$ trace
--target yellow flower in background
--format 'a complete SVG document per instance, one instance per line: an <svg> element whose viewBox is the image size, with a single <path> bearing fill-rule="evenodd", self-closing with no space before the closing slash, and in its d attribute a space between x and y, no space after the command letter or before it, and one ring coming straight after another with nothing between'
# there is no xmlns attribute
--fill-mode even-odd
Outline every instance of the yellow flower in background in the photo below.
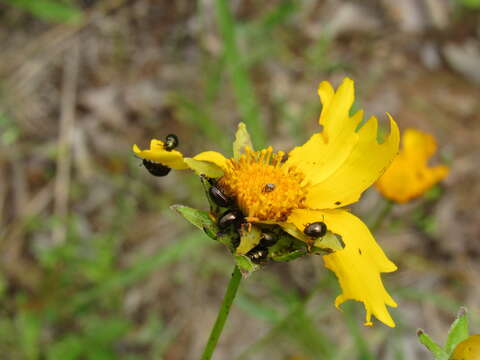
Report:
<svg viewBox="0 0 480 360"><path fill-rule="evenodd" d="M376 186L383 196L398 203L405 203L423 194L434 185L443 179L448 175L448 167L443 165L432 167L428 167L428 160L435 154L437 147L435 139L429 134L413 129L406 129L402 137L402 149L400 153L394 160L383 176L377 181Z"/></svg>
<svg viewBox="0 0 480 360"><path fill-rule="evenodd" d="M321 247L323 238L311 239L306 228L311 224L323 223L329 231L340 236L345 244L344 248L323 256L326 267L335 273L343 290L334 303L337 307L349 298L363 302L366 310L366 325L371 325L372 314L390 327L395 326L386 306L396 307L396 303L385 290L380 273L396 271L396 266L386 256L364 223L344 207L358 201L362 193L375 182L388 166L397 153L399 145L399 131L395 122L390 116L390 134L382 144L377 143L377 118L371 117L360 129L356 129L364 117L361 109L350 117L350 110L354 101L354 85L351 79L346 78L335 92L330 82L321 82L318 92L323 106L319 121L324 130L313 135L305 144L290 151L286 160L283 152L274 152L271 147L258 151L254 150L244 123L240 123L233 146L233 158L225 158L222 154L212 151L201 153L192 158L184 158L157 140L152 140L151 149L142 151L135 145L133 151L142 159L159 163L177 169L189 168L210 178L215 178L218 185L226 195L233 198L247 221L254 226L258 224L275 224L294 237ZM240 255L249 250L241 247Z"/></svg>
<svg viewBox="0 0 480 360"><path fill-rule="evenodd" d="M459 343L455 348L450 359L453 360L480 360L480 334L476 334L470 336L465 340Z"/></svg>

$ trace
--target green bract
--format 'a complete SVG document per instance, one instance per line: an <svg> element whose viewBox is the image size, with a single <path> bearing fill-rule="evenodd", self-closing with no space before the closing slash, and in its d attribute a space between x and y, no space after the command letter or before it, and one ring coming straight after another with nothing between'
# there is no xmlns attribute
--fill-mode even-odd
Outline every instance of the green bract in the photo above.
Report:
<svg viewBox="0 0 480 360"><path fill-rule="evenodd" d="M421 329L417 330L417 335L421 343L432 353L434 360L454 360L452 356L458 344L465 340L469 337L467 310L463 306L459 311L455 320L452 324L448 333L446 343L444 347L442 347L436 343ZM475 360L473 359L465 358L465 360Z"/></svg>

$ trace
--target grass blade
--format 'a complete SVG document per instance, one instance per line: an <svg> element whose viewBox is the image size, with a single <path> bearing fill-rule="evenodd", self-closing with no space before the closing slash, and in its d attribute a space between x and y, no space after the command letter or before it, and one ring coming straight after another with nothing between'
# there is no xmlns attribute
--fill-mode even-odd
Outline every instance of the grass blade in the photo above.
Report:
<svg viewBox="0 0 480 360"><path fill-rule="evenodd" d="M236 43L236 36L235 21L229 7L230 2L223 0L216 0L215 4L217 21L223 40L225 56L228 71L230 75L234 92L242 120L245 122L252 136L255 147L262 148L265 146L265 133L263 125L262 125L253 87L251 82L244 62Z"/></svg>
<svg viewBox="0 0 480 360"><path fill-rule="evenodd" d="M47 21L63 23L78 23L82 18L83 13L77 8L62 2L50 0L2 0L9 4L20 9L28 12L40 19Z"/></svg>

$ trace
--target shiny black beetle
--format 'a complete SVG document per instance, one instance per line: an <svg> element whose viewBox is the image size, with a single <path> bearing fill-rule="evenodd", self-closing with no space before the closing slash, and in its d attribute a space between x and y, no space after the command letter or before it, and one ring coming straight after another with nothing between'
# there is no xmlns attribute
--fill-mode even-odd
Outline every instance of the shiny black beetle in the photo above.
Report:
<svg viewBox="0 0 480 360"><path fill-rule="evenodd" d="M170 134L166 136L165 145L164 143L164 148L166 151L170 151L174 149L178 146L179 142L178 137L174 134Z"/></svg>
<svg viewBox="0 0 480 360"><path fill-rule="evenodd" d="M260 241L260 245L264 247L268 247L272 246L277 242L278 238L276 234L271 233L267 232L263 232Z"/></svg>
<svg viewBox="0 0 480 360"><path fill-rule="evenodd" d="M142 164L143 162L143 166L147 169L150 174L154 176L161 177L165 176L170 172L171 168L167 166L145 159L143 159Z"/></svg>
<svg viewBox="0 0 480 360"><path fill-rule="evenodd" d="M326 234L327 230L326 224L323 222L315 222L307 225L304 230L304 234L310 237L314 238L318 238L323 236Z"/></svg>
<svg viewBox="0 0 480 360"><path fill-rule="evenodd" d="M231 203L231 199L224 194L220 188L215 185L212 185L209 189L209 194L210 198L214 201L215 204L221 207L228 207Z"/></svg>
<svg viewBox="0 0 480 360"><path fill-rule="evenodd" d="M240 226L244 219L244 218L240 211L236 210L227 210L220 216L217 224L220 229L223 230L227 228L231 225L235 225L235 227L236 227Z"/></svg>
<svg viewBox="0 0 480 360"><path fill-rule="evenodd" d="M154 176L161 177L168 175L171 170L171 168L167 166L147 159L142 159L143 166L147 169L150 174ZM164 148L166 151L170 151L177 147L179 143L178 137L174 134L170 134L166 136L166 139L164 144Z"/></svg>
<svg viewBox="0 0 480 360"><path fill-rule="evenodd" d="M268 256L268 249L262 245L258 245L255 247L246 254L250 259L252 262L258 264L266 261Z"/></svg>

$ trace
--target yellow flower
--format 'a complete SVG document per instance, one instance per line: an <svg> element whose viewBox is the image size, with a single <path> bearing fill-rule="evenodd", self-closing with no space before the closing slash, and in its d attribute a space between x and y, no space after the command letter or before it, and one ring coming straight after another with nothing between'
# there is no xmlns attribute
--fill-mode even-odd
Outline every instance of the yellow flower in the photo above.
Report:
<svg viewBox="0 0 480 360"><path fill-rule="evenodd" d="M480 360L480 334L475 334L477 335L472 335L465 340L461 342L456 346L450 359L453 360Z"/></svg>
<svg viewBox="0 0 480 360"><path fill-rule="evenodd" d="M406 129L402 137L402 141L403 147L400 153L394 160L383 176L377 181L376 186L383 196L398 203L405 203L423 194L429 189L448 175L448 167L441 165L433 167L428 167L427 163L436 151L437 147L435 140L432 135L413 129Z"/></svg>
<svg viewBox="0 0 480 360"><path fill-rule="evenodd" d="M156 161L169 166L177 165L181 168L187 166L199 173L215 178L224 192L235 199L242 212L250 223L277 224L290 234L306 242L312 242L312 238L304 234L305 227L310 223L323 222L331 232L340 236L345 244L345 248L324 256L325 266L336 273L343 291L334 302L337 307L349 298L363 302L366 310L366 325L371 325L372 314L390 327L395 326L386 306L396 307L396 303L385 290L380 273L396 271L396 267L386 256L364 223L346 209L340 209L358 201L362 193L376 181L397 154L399 145L399 131L395 122L390 116L390 134L382 144L377 143L377 120L374 116L358 129L363 117L362 109L350 117L350 110L354 101L354 83L346 77L336 92L328 81L319 84L318 93L323 106L319 121L324 130L313 135L305 144L290 151L286 160L283 152L274 152L271 147L255 152L244 124L240 124L234 144L234 157L228 159L216 152L204 152L192 158L176 158L176 163L171 160L175 156L161 146L141 152L135 145L134 150L139 157Z"/></svg>

